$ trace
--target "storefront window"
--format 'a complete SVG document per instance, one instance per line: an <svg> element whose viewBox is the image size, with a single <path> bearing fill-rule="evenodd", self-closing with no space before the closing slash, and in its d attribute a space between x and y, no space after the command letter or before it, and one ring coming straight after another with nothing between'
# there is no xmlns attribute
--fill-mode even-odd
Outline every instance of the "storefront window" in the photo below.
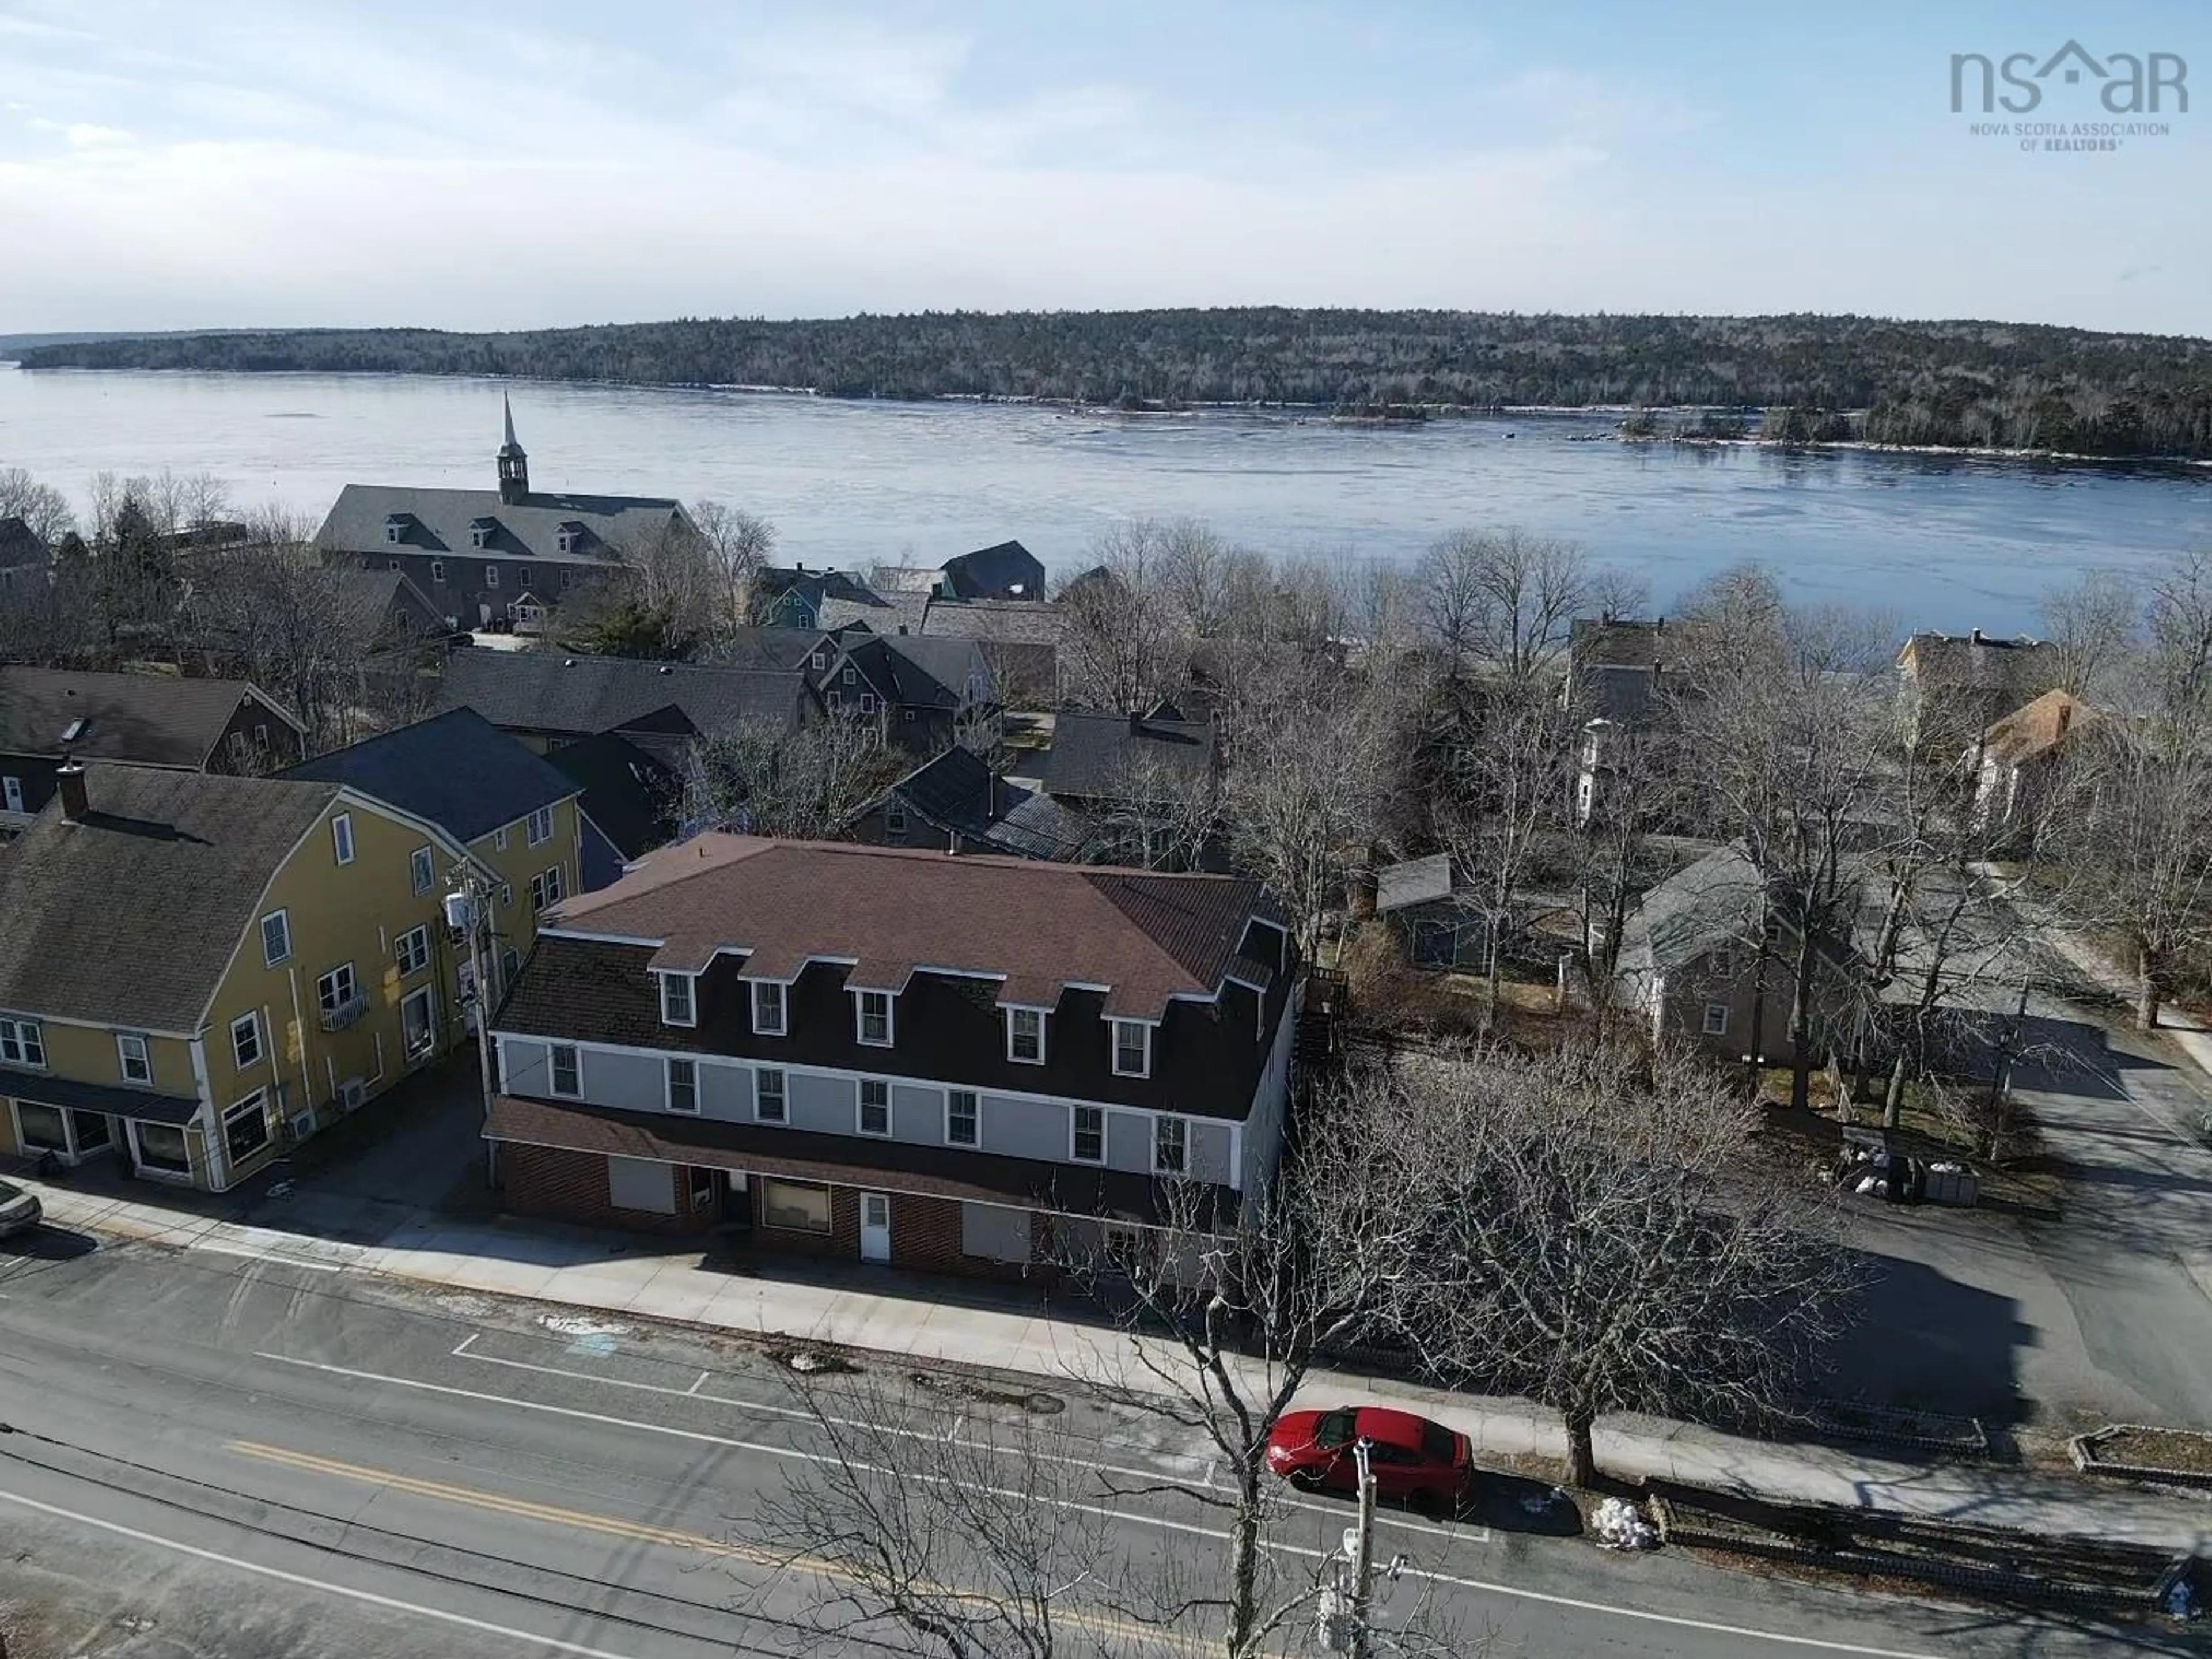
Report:
<svg viewBox="0 0 2212 1659"><path fill-rule="evenodd" d="M70 1151L64 1115L59 1109L26 1101L19 1101L15 1107L22 1146L27 1150L54 1151L66 1154Z"/></svg>
<svg viewBox="0 0 2212 1659"><path fill-rule="evenodd" d="M763 1213L765 1224L771 1227L827 1235L831 1230L830 1190L828 1187L770 1180L763 1182Z"/></svg>
<svg viewBox="0 0 2212 1659"><path fill-rule="evenodd" d="M257 1154L270 1144L270 1135L263 1093L258 1092L224 1113L223 1126L226 1146L232 1161L240 1163Z"/></svg>
<svg viewBox="0 0 2212 1659"><path fill-rule="evenodd" d="M172 1125L141 1122L135 1126L138 1164L143 1168L173 1174L190 1174L190 1163L183 1128Z"/></svg>

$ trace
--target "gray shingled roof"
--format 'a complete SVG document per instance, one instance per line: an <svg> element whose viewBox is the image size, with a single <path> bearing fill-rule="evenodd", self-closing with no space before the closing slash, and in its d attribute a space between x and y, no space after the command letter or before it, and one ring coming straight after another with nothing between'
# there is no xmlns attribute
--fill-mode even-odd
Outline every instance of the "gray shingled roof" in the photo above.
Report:
<svg viewBox="0 0 2212 1659"><path fill-rule="evenodd" d="M796 671L768 671L529 651L510 652L465 647L449 653L437 702L441 709L468 706L501 728L587 734L623 727L664 709L674 708L700 732L712 734L750 717L797 724L807 691L804 677Z"/></svg>
<svg viewBox="0 0 2212 1659"><path fill-rule="evenodd" d="M988 665L974 641L906 636L848 636L842 641L847 653L884 698L894 705L957 708L971 676L977 676L986 696L991 679Z"/></svg>
<svg viewBox="0 0 2212 1659"><path fill-rule="evenodd" d="M1385 915L1402 908L1447 899L1455 890L1449 854L1443 852L1382 867L1377 873L1376 914Z"/></svg>
<svg viewBox="0 0 2212 1659"><path fill-rule="evenodd" d="M592 495L533 491L520 504L503 503L497 491L355 484L345 487L316 535L316 547L364 556L403 551L462 557L526 557L553 565L602 566L618 561L621 548L688 520L679 502L667 498ZM557 550L562 526L580 525L584 533L574 551L565 555ZM480 550L472 544L471 525L481 519L494 525L490 541ZM396 547L387 541L386 522L396 514L404 520L403 538Z"/></svg>
<svg viewBox="0 0 2212 1659"><path fill-rule="evenodd" d="M900 592L879 595L825 598L820 606L817 619L824 631L859 625L880 635L897 635L902 628L909 635L926 632L926 618L933 601L927 592Z"/></svg>
<svg viewBox="0 0 2212 1659"><path fill-rule="evenodd" d="M1731 943L1755 941L1762 925L1766 884L1759 867L1739 841L1705 855L1649 890L1623 928L1620 967L1668 972Z"/></svg>
<svg viewBox="0 0 2212 1659"><path fill-rule="evenodd" d="M2058 684L2063 675L2057 646L2030 638L2002 638L1974 633L1960 637L1925 631L1912 636L1900 654L1900 665L1909 665L1911 677L1922 690L1967 686L2016 694L2021 702Z"/></svg>
<svg viewBox="0 0 2212 1659"><path fill-rule="evenodd" d="M129 761L144 764L198 768L204 763L251 687L241 680L185 678L164 675L95 672L0 665L0 751L32 755L58 755L65 749L82 759ZM64 734L78 719L86 722L77 737L65 742Z"/></svg>
<svg viewBox="0 0 2212 1659"><path fill-rule="evenodd" d="M1044 796L999 779L995 786L988 765L970 751L956 746L941 753L892 785L885 794L900 796L911 812L939 830L955 833L1012 855L1066 861L1080 860L1091 829L1086 820Z"/></svg>
<svg viewBox="0 0 2212 1659"><path fill-rule="evenodd" d="M461 707L317 757L283 773L286 778L343 784L440 827L465 845L580 791L571 777L494 726L475 710Z"/></svg>
<svg viewBox="0 0 2212 1659"><path fill-rule="evenodd" d="M1045 602L990 600L964 601L938 601L929 605L921 631L927 636L964 637L1000 643L1057 645L1065 613Z"/></svg>
<svg viewBox="0 0 2212 1659"><path fill-rule="evenodd" d="M93 765L86 774L89 817L72 825L51 805L0 862L0 1009L180 1034L195 1032L274 872L339 793L329 783L238 777L123 765Z"/></svg>
<svg viewBox="0 0 2212 1659"><path fill-rule="evenodd" d="M675 832L683 790L682 776L647 746L620 732L605 732L554 748L546 759L583 790L582 805L589 817L624 859L633 859L671 839Z"/></svg>
<svg viewBox="0 0 2212 1659"><path fill-rule="evenodd" d="M802 667L810 652L821 641L823 629L750 626L732 629L716 638L711 665L762 670L788 671Z"/></svg>
<svg viewBox="0 0 2212 1659"><path fill-rule="evenodd" d="M1051 748L1031 771L1048 792L1056 795L1095 799L1119 799L1149 770L1156 768L1197 780L1206 775L1212 764L1216 734L1208 723L1139 719L1124 714L1088 711L1063 711L1055 716Z"/></svg>

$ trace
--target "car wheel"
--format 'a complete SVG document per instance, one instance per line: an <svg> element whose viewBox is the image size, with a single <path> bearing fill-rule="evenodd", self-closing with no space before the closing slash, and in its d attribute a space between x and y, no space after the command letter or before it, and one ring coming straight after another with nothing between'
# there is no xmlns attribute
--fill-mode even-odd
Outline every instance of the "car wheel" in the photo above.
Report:
<svg viewBox="0 0 2212 1659"><path fill-rule="evenodd" d="M1301 1492L1314 1493L1322 1490L1324 1477L1320 1472L1309 1468L1300 1468L1291 1472L1288 1478L1291 1486Z"/></svg>

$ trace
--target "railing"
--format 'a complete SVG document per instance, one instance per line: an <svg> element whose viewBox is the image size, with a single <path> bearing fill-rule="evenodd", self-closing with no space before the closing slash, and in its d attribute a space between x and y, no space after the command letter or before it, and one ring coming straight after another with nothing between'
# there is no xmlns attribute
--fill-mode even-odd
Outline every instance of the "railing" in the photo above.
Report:
<svg viewBox="0 0 2212 1659"><path fill-rule="evenodd" d="M341 1031L349 1029L359 1022L368 1011L368 1000L365 994L356 993L336 1006L324 1008L319 1014L319 1028L326 1033Z"/></svg>

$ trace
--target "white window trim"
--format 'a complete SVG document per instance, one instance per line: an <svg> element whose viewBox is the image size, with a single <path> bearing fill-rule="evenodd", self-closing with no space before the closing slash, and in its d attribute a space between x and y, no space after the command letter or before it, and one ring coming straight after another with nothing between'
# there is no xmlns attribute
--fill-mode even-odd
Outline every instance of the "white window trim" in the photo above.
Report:
<svg viewBox="0 0 2212 1659"><path fill-rule="evenodd" d="M428 894L436 884L434 853L429 844L423 844L410 853L410 881L414 893L418 896Z"/></svg>
<svg viewBox="0 0 2212 1659"><path fill-rule="evenodd" d="M292 959L293 944L289 928L288 908L280 908L264 914L260 917L258 924L263 945L264 966L272 968ZM280 919L283 937L284 949L280 954L270 956L268 945L268 925L271 919Z"/></svg>
<svg viewBox="0 0 2212 1659"><path fill-rule="evenodd" d="M443 560L432 560L430 568L430 574L434 584L442 585L446 580L444 563Z"/></svg>
<svg viewBox="0 0 2212 1659"><path fill-rule="evenodd" d="M1048 1010L1011 1005L1008 1008L1006 1027L1006 1058L1010 1063L1043 1066L1048 1054ZM1037 1018L1037 1054L1033 1059L1019 1055L1015 1051L1015 1015L1018 1013L1033 1013Z"/></svg>
<svg viewBox="0 0 2212 1659"><path fill-rule="evenodd" d="M494 832L494 850L497 852L506 852L508 847L509 826L501 826Z"/></svg>
<svg viewBox="0 0 2212 1659"><path fill-rule="evenodd" d="M487 563L484 569L484 586L487 591L497 591L501 587L500 568L495 563Z"/></svg>
<svg viewBox="0 0 2212 1659"><path fill-rule="evenodd" d="M754 1117L756 1121L781 1127L788 1126L790 1119L790 1074L782 1067L757 1067L754 1069L753 1087ZM774 1117L764 1116L761 1109L762 1097L761 1078L772 1074L776 1078L780 1085L777 1094L781 1107L781 1115Z"/></svg>
<svg viewBox="0 0 2212 1659"><path fill-rule="evenodd" d="M1188 1176L1192 1149L1191 1119L1179 1115L1164 1113L1155 1115L1152 1127L1152 1163L1153 1174ZM1161 1163L1159 1155L1164 1125L1173 1123L1181 1125L1182 1164L1181 1169L1170 1170Z"/></svg>
<svg viewBox="0 0 2212 1659"><path fill-rule="evenodd" d="M548 1092L557 1098L580 1099L584 1097L583 1079L583 1050L579 1045L566 1043L550 1043L548 1048ZM565 1091L559 1086L559 1069L554 1060L557 1052L565 1048L573 1054L575 1086L573 1090Z"/></svg>
<svg viewBox="0 0 2212 1659"><path fill-rule="evenodd" d="M702 1115L702 1082L697 1060L689 1056L666 1056L663 1066L665 1109L673 1115L696 1117ZM678 1108L674 1103L674 1084L675 1068L680 1065L690 1067L692 1105L688 1109Z"/></svg>
<svg viewBox="0 0 2212 1659"><path fill-rule="evenodd" d="M349 866L355 861L356 849L352 820L349 813L342 812L332 817L331 825L335 860L339 866Z"/></svg>
<svg viewBox="0 0 2212 1659"><path fill-rule="evenodd" d="M0 1021L12 1029L10 1040L15 1043L21 1057L10 1060L0 1055L4 1063L28 1070L46 1071L50 1066L42 1021L29 1017L9 1016ZM27 1030L33 1034L39 1050L39 1059L34 1061L29 1058L23 1035Z"/></svg>
<svg viewBox="0 0 2212 1659"><path fill-rule="evenodd" d="M1153 1026L1148 1022L1124 1019L1109 1019L1110 1063L1113 1074L1119 1077L1149 1078L1152 1073ZM1134 1026L1143 1033L1143 1056L1141 1069L1131 1072L1121 1066L1121 1046L1122 1028Z"/></svg>
<svg viewBox="0 0 2212 1659"><path fill-rule="evenodd" d="M697 986L696 975L664 970L659 975L661 1022L665 1025L681 1028L696 1028L697 1024ZM672 1012L671 993L676 981L682 981L684 988L684 1017L678 1018Z"/></svg>
<svg viewBox="0 0 2212 1659"><path fill-rule="evenodd" d="M888 1079L859 1078L855 1079L855 1133L864 1139L890 1139L892 1132L892 1101L891 1083ZM881 1086L884 1091L884 1127L880 1132L866 1128L866 1091L871 1084Z"/></svg>
<svg viewBox="0 0 2212 1659"><path fill-rule="evenodd" d="M319 1010L326 1012L338 1012L362 994L359 980L353 963L349 960L334 964L332 968L317 977L316 992ZM328 1003L324 997L324 983L336 979L343 974L347 988L346 994L334 1004Z"/></svg>
<svg viewBox="0 0 2212 1659"><path fill-rule="evenodd" d="M1105 1107L1071 1102L1068 1116L1069 1126L1068 1161L1072 1164L1085 1167L1103 1167L1107 1162L1109 1114ZM1084 1110L1097 1110L1099 1115L1099 1156L1095 1159L1084 1158L1077 1152L1078 1115Z"/></svg>
<svg viewBox="0 0 2212 1659"><path fill-rule="evenodd" d="M125 1086L151 1088L154 1082L150 1042L143 1033L117 1032L115 1037L119 1074ZM131 1073L128 1054L125 1044L135 1043L145 1073L143 1077L133 1077Z"/></svg>
<svg viewBox="0 0 2212 1659"><path fill-rule="evenodd" d="M1725 1003L1708 1003L1704 1006L1701 1031L1704 1036L1716 1036L1727 1035L1729 1023L1729 1010ZM1717 1026L1713 1018L1717 1012L1721 1017Z"/></svg>
<svg viewBox="0 0 2212 1659"><path fill-rule="evenodd" d="M983 1144L982 1127L982 1091L977 1089L947 1088L944 1098L944 1137L945 1146L979 1151ZM956 1139L952 1135L953 1100L956 1096L965 1094L973 1103L974 1139L965 1141Z"/></svg>
<svg viewBox="0 0 2212 1659"><path fill-rule="evenodd" d="M896 1046L896 994L884 991L865 989L854 992L855 1041L863 1047L891 1048ZM879 1040L868 1038L865 1034L865 1011L869 997L882 997L884 1009L884 1036Z"/></svg>
<svg viewBox="0 0 2212 1659"><path fill-rule="evenodd" d="M229 1028L234 1069L241 1072L259 1066L268 1059L268 1048L264 1038L258 1010L251 1010L232 1022ZM241 1027L250 1030L253 1038L255 1057L252 1061L240 1062L239 1059L239 1034Z"/></svg>
<svg viewBox="0 0 2212 1659"><path fill-rule="evenodd" d="M528 845L532 847L540 846L550 841L554 835L554 812L550 805L535 810L526 821L526 833ZM543 833L538 833L541 819L544 826Z"/></svg>
<svg viewBox="0 0 2212 1659"><path fill-rule="evenodd" d="M431 964L431 950L428 924L419 924L400 935L394 946L394 960L401 973L403 978L424 970ZM418 937L422 942L418 958L413 966L409 966L410 959L416 955L407 948L410 941Z"/></svg>
<svg viewBox="0 0 2212 1659"><path fill-rule="evenodd" d="M250 1111L260 1118L263 1133L262 1144L245 1157L258 1157L272 1148L276 1136L268 1121L268 1090L257 1089L222 1112L217 1127L226 1164L237 1156L231 1152L228 1131L234 1122L246 1116Z"/></svg>
<svg viewBox="0 0 2212 1659"><path fill-rule="evenodd" d="M754 1035L782 1037L789 1033L789 988L785 982L773 980L746 980L750 1024ZM776 994L777 1023L772 1030L761 1023L760 994L764 988L773 989Z"/></svg>

